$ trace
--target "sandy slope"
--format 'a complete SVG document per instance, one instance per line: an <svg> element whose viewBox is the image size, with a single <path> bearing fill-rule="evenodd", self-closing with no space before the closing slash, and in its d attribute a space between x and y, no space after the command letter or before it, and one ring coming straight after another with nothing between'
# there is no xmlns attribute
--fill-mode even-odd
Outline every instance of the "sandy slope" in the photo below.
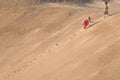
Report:
<svg viewBox="0 0 120 80"><path fill-rule="evenodd" d="M91 5L84 7L75 7L55 5L48 5L23 7L1 8L0 11L0 68L0 80L119 80L120 78L119 76L120 72L119 68L120 62L119 64L120 58L119 60L120 54L119 56L120 40L120 22L119 3L111 3L111 7L112 7L110 11L113 15L102 20L102 4L98 4L100 5L95 7ZM83 31L81 28L81 20L87 16L91 16L95 24L86 30Z"/></svg>

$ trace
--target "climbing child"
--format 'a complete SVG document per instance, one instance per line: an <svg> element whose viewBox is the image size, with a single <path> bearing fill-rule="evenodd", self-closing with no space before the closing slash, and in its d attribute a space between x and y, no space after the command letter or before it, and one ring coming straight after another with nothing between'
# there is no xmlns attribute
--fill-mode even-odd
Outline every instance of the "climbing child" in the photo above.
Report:
<svg viewBox="0 0 120 80"><path fill-rule="evenodd" d="M109 12L108 11L108 3L109 2L105 1L105 6L104 15L104 19L106 15L110 16Z"/></svg>
<svg viewBox="0 0 120 80"><path fill-rule="evenodd" d="M82 21L82 28L85 29L89 27L91 25L89 23L91 22L91 18L89 17L88 17Z"/></svg>

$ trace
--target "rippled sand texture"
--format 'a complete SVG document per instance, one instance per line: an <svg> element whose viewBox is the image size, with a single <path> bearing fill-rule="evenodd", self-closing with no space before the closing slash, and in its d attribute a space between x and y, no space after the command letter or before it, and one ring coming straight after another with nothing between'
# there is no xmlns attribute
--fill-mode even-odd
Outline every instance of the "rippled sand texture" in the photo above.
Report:
<svg viewBox="0 0 120 80"><path fill-rule="evenodd" d="M109 7L110 13L113 16L107 16L104 20L103 18L104 4L101 2L92 3L85 6L77 6L73 5L73 6L63 4L40 4L42 5L29 4L24 0L20 0L28 5L24 6L21 5L17 6L19 2L11 6L11 0L1 0L0 4L2 4L0 7L0 80L120 80L120 23L120 5L119 1L111 2ZM81 22L86 16L91 16L93 22L92 26L85 30L82 30ZM13 0L16 1L18 0Z"/></svg>

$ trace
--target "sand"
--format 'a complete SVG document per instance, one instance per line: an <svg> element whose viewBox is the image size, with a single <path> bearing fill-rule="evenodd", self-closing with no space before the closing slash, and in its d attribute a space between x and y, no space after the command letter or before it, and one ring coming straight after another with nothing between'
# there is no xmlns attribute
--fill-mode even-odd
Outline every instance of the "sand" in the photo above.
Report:
<svg viewBox="0 0 120 80"><path fill-rule="evenodd" d="M28 6L7 7L1 7L0 10L0 80L119 80L120 78L119 73L120 75L120 53L120 25L119 20L120 22L120 3L116 2L111 2L110 7L110 12L113 16L108 16L103 20L103 3L99 2L99 3L88 4L87 6L77 6L73 5L73 6L68 5L56 4L30 5ZM93 22L92 26L85 30L82 30L81 22L86 16L91 16Z"/></svg>

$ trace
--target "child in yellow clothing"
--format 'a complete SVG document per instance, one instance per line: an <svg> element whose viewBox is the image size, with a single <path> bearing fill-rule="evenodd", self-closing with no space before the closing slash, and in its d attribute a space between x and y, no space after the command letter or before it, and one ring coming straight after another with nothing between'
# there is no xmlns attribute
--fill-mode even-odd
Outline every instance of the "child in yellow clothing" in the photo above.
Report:
<svg viewBox="0 0 120 80"><path fill-rule="evenodd" d="M105 1L105 6L104 17L104 19L106 15L107 15L111 16L110 15L108 11L108 3L109 2Z"/></svg>

